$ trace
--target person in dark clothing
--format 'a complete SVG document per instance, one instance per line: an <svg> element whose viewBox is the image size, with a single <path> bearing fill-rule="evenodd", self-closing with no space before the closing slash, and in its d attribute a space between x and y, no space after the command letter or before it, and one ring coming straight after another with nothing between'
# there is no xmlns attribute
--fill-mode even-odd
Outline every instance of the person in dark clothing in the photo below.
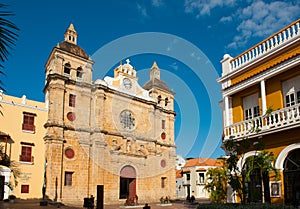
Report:
<svg viewBox="0 0 300 209"><path fill-rule="evenodd" d="M94 209L94 197L92 194L91 197L89 199L89 205L88 209Z"/></svg>
<svg viewBox="0 0 300 209"><path fill-rule="evenodd" d="M191 202L193 203L195 200L195 196L193 194L191 197Z"/></svg>
<svg viewBox="0 0 300 209"><path fill-rule="evenodd" d="M151 208L148 204L147 202L143 208L144 209L151 209Z"/></svg>
<svg viewBox="0 0 300 209"><path fill-rule="evenodd" d="M191 200L190 196L188 195L186 199L186 201L190 202Z"/></svg>

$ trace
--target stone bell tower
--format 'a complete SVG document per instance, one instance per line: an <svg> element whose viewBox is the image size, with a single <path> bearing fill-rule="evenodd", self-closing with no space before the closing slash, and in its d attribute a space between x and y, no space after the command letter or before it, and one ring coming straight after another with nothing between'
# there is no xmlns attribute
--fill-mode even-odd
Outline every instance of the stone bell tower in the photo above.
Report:
<svg viewBox="0 0 300 209"><path fill-rule="evenodd" d="M90 116L91 88L92 78L92 67L94 63L84 50L77 45L77 33L72 23L64 33L64 40L56 45L52 50L45 66L46 70L46 81L44 91L46 98L46 103L48 106L48 119L45 125L46 130L46 135L44 138L46 146L46 153L45 153L47 165L46 170L46 195L50 198L55 200L62 201L70 192L66 186L69 183L68 178L72 173L72 165L66 160L73 159L78 147L78 135L76 130L81 130L80 134L89 139L90 128L89 124ZM86 170L87 162L79 164L83 167L78 169ZM83 171L82 175L88 175Z"/></svg>

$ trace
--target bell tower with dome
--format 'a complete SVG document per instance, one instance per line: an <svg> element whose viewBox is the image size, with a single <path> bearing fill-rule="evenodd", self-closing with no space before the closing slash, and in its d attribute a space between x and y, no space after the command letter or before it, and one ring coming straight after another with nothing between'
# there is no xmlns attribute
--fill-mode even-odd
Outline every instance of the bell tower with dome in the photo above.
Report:
<svg viewBox="0 0 300 209"><path fill-rule="evenodd" d="M45 152L46 170L45 174L46 196L55 201L79 205L83 205L83 198L92 195L97 197L99 185L104 187L104 204L123 204L128 200L136 200L137 195L140 202L156 202L163 196L168 196L173 200L176 195L176 147L174 139L174 123L175 119L174 104L174 92L170 90L167 84L160 79L160 69L155 61L150 71L150 79L143 87L138 83L137 70L128 59L115 68L113 77L98 78L93 81L92 74L94 62L82 48L78 46L78 35L72 23L64 33L64 40L56 45L52 50L46 63L46 80L44 91L48 108L48 119L44 126L46 130L45 141Z"/></svg>

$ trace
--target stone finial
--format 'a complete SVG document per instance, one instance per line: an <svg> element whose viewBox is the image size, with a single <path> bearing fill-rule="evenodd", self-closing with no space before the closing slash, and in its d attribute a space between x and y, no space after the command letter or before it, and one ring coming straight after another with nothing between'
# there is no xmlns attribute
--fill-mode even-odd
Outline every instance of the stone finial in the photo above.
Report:
<svg viewBox="0 0 300 209"><path fill-rule="evenodd" d="M23 95L22 98L22 104L26 104L26 95Z"/></svg>
<svg viewBox="0 0 300 209"><path fill-rule="evenodd" d="M152 69L159 69L158 65L157 64L155 60L151 68Z"/></svg>
<svg viewBox="0 0 300 209"><path fill-rule="evenodd" d="M74 30L74 25L71 23L68 29L69 30L76 32L75 28Z"/></svg>

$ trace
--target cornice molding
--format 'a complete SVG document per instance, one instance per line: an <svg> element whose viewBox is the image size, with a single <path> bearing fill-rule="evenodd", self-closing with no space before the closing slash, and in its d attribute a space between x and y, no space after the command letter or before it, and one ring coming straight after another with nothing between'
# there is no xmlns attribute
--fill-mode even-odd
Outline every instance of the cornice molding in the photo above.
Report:
<svg viewBox="0 0 300 209"><path fill-rule="evenodd" d="M1 104L6 104L8 105L21 107L25 108L30 109L41 111L47 112L48 110L48 108L44 107L46 108L43 108L35 106L25 104L19 103L15 103L14 101L0 100L0 104L3 103ZM45 106L47 105L44 102Z"/></svg>
<svg viewBox="0 0 300 209"><path fill-rule="evenodd" d="M246 88L255 84L258 84L260 81L268 79L291 68L295 66L299 65L300 61L300 55L297 56L286 61L273 67L268 70L261 73L246 80L227 89L223 90L223 97L228 96L229 96Z"/></svg>

